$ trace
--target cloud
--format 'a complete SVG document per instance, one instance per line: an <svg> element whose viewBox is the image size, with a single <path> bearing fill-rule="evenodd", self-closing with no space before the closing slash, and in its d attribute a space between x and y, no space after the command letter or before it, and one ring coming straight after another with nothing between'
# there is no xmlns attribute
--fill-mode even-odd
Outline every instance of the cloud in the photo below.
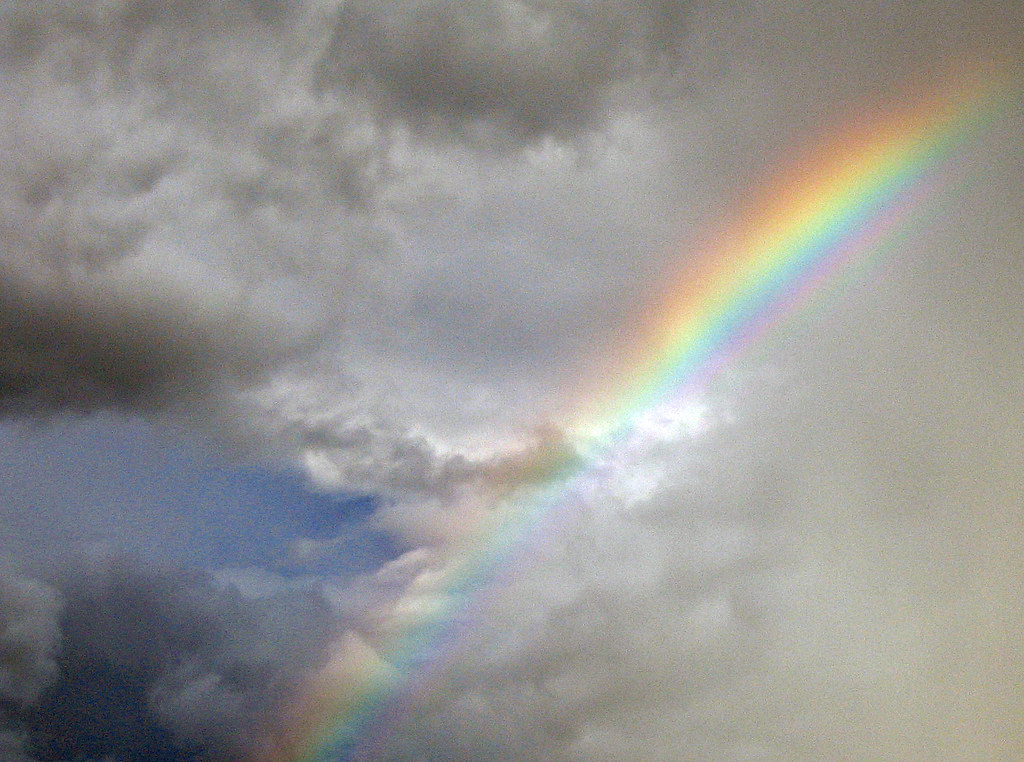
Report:
<svg viewBox="0 0 1024 762"><path fill-rule="evenodd" d="M550 182L577 193L576 168L591 155L595 183L619 183L626 156L605 165L604 150L582 145L618 111L603 103L614 84L654 72L685 35L686 7L650 1L628 13L611 2L582 7L488 3L471 12L445 3L284 6L249 2L160 4L142 2L5 4L0 91L4 100L0 288L4 317L0 347L0 407L9 415L43 416L108 408L187 421L247 449L324 463L323 477L367 488L443 491L466 456L464 421L476 419L475 438L505 413L505 393L532 407L541 387L523 387L524 367L544 354L562 364L576 351L574 340L549 349L538 329L558 319L569 337L587 311L594 336L616 313L592 314L600 300L564 272L564 251L549 248L574 222L551 215ZM595 280L622 283L623 267L601 265L633 242L612 227L581 243L594 249ZM507 149L502 158L465 137L470 123L495 131L489 146ZM657 142L626 120L621 140ZM360 50L372 59L361 70L372 82L350 76ZM498 302L510 282L518 283L517 307ZM616 204L597 186L587 192L595 204ZM567 285L570 291L541 286L529 273ZM481 200L466 216L459 211L474 195ZM497 19L492 45L480 39Z"/></svg>
<svg viewBox="0 0 1024 762"><path fill-rule="evenodd" d="M224 376L198 366L198 380L249 386L289 354L347 317L338 294L367 298L361 277L397 263L388 233L406 222L389 212L396 185L415 171L400 165L401 103L457 122L505 109L515 129L541 130L572 119L562 112L584 108L564 101L593 98L577 80L595 69L591 58L630 59L632 47L651 52L685 25L674 5L648 3L627 24L622 10L607 2L590 10L491 3L479 6L480 17L439 2L404 11L400 5L291 9L245 3L130 3L8 4L3 93L10 105L0 126L5 136L4 293L12 319L36 340L26 348L13 336L6 355L6 397L51 397L50 405L159 404L187 386L176 374L188 376L203 357ZM365 67L399 105L373 97L374 114L365 115L365 96L343 83L327 92L319 83L325 66L353 63L359 45L369 54L410 59ZM544 27L554 37L532 56L513 55L512 41L483 45L480 37L495 19L506 19L494 32L503 39L517 35L508 25ZM362 32L397 26L419 44L377 44ZM570 63L563 37L577 40L579 61ZM321 52L316 29L333 29L333 41ZM416 58L435 54L445 59L431 67ZM429 81L401 85L403 72ZM553 119L527 112L555 108ZM69 346L79 346L77 357L63 358ZM601 87L613 76L600 73ZM477 52L466 60L465 45Z"/></svg>
<svg viewBox="0 0 1024 762"><path fill-rule="evenodd" d="M700 759L874 758L895 753L922 759L971 747L992 758L1016 754L1022 740L1012 721L1021 664L1005 647L1015 641L1020 527L1011 494L1022 470L1005 462L1006 433L994 427L996 442L975 433L950 446L912 447L923 430L922 420L851 399L842 414L824 402L837 394L815 385L794 401L791 387L758 379L745 388L747 403L709 401L710 420L701 435L684 434L641 445L602 471L601 482L574 511L569 530L542 536L471 616L473 623L408 714L401 715L380 758L404 760L426 753L444 758L597 760L627 757ZM429 578L421 573L406 595L409 603L429 606ZM924 417L957 408L953 394L918 411ZM1010 387L993 386L1007 397L992 404L1018 421L1020 408L1009 403ZM805 421L805 410L820 411L816 425ZM836 430L859 420L868 430Z"/></svg>
<svg viewBox="0 0 1024 762"><path fill-rule="evenodd" d="M349 85L364 93L390 119L396 112L419 128L438 121L442 127L491 128L524 140L548 133L570 135L599 118L615 84L628 81L656 65L679 57L690 11L689 3L656 0L634 3L628 8L617 2L575 3L487 1L469 6L445 0L415 3L383 2L344 5L339 11L332 37L318 69L318 86Z"/></svg>
<svg viewBox="0 0 1024 762"><path fill-rule="evenodd" d="M26 749L26 734L23 721L24 713L57 678L56 656L60 645L59 615L62 601L56 590L45 583L23 576L8 568L0 568L0 752L5 760L16 762L30 762Z"/></svg>
<svg viewBox="0 0 1024 762"><path fill-rule="evenodd" d="M114 407L146 411L203 406L214 412L297 354L309 355L327 331L323 298L337 286L353 255L372 251L375 233L358 207L367 150L347 124L332 132L329 121L346 119L288 82L266 45L274 40L273 28L246 5L83 4L24 5L5 4L9 33L1 87L8 105L0 129L4 137L4 200L0 228L5 250L0 296L4 301L3 404L20 411ZM337 202L340 210L310 227L306 216ZM289 129L323 131L326 144L289 135ZM263 62L254 68L240 63L252 54ZM328 257L320 250L326 237L335 242ZM350 138L347 145L330 143L332 135ZM287 45L268 48L285 56Z"/></svg>
<svg viewBox="0 0 1024 762"><path fill-rule="evenodd" d="M180 293L174 294L166 283L148 289L143 282L118 283L119 277L68 276L50 272L40 284L28 277L6 276L2 284L4 373L0 393L9 412L72 410L85 412L105 407L150 411L162 409L171 399L174 405L197 404L255 380L261 371L275 359L275 349L265 349L268 333L233 306L209 305Z"/></svg>
<svg viewBox="0 0 1024 762"><path fill-rule="evenodd" d="M266 593L244 594L230 581L215 585L202 574L141 566L135 560L96 556L55 581L54 586L23 578L5 580L2 630L4 707L10 707L11 728L4 737L39 760L85 758L186 760L190 759L238 759L262 751L273 739L265 735L297 687L318 668L341 629L338 614L313 587L284 583Z"/></svg>
<svg viewBox="0 0 1024 762"><path fill-rule="evenodd" d="M57 618L60 608L60 598L54 589L42 583L6 572L0 580L0 651L2 658L0 665L0 699L15 705L32 704L40 693L55 677L56 665L53 659L59 644Z"/></svg>

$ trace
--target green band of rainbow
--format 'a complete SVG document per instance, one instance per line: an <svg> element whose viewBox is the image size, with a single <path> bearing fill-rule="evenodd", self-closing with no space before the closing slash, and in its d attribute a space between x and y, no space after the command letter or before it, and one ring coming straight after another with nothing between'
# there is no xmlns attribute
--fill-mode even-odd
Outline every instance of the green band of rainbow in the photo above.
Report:
<svg viewBox="0 0 1024 762"><path fill-rule="evenodd" d="M581 458L564 451L543 453L519 483L503 488L486 523L438 585L437 604L414 619L382 652L382 658L355 641L340 645L338 657L303 697L290 717L284 746L259 757L263 760L312 760L373 759L390 727L403 718L446 657L461 630L480 607L494 581L522 549L566 517L600 461L629 435L639 417L676 389L702 381L768 329L800 309L807 296L872 256L910 212L922 189L939 180L945 163L955 158L958 148L996 113L1007 87L1006 78L989 71L931 97L915 99L915 107L887 113L871 110L871 123L860 123L812 153L785 178L767 185L752 213L741 218L701 257L690 256L677 279L643 312L655 317L631 332L631 346L619 353L621 372L612 374L617 380L592 395L570 430L581 436L600 435Z"/></svg>

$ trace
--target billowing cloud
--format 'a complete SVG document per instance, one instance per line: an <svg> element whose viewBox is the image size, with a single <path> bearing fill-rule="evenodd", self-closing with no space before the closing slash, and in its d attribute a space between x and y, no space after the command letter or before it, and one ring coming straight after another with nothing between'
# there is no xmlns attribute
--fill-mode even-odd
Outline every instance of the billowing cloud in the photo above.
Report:
<svg viewBox="0 0 1024 762"><path fill-rule="evenodd" d="M300 268L335 286L348 258L343 253L330 265L318 254L318 235L353 240L364 225L357 214L324 219L317 234L305 225L298 231L293 214L344 196L359 183L357 167L346 181L344 150L323 174L311 168L309 156L270 156L266 145L290 118L277 82L248 67L245 84L210 59L228 53L219 34L239 27L227 16L218 27L205 6L145 4L13 4L5 5L5 65L0 85L7 105L0 128L4 136L4 200L0 230L4 243L2 295L4 309L3 398L5 406L90 410L107 405L154 411L178 404L222 403L230 393L251 385L293 353L314 346L324 327L315 302L302 297ZM252 13L237 19L243 29L271 33ZM193 33L193 22L202 16L206 33Z"/></svg>
<svg viewBox="0 0 1024 762"><path fill-rule="evenodd" d="M426 2L381 2L344 5L339 12L334 31L318 70L318 83L322 88L338 84L354 86L389 119L399 114L419 128L438 121L442 127L460 127L487 139L495 128L502 143L510 135L526 139L549 133L572 135L602 114L615 84L622 85L655 66L678 60L690 11L689 2L643 1L627 7L617 2L573 3L488 0L468 6L446 0Z"/></svg>
<svg viewBox="0 0 1024 762"><path fill-rule="evenodd" d="M580 352L576 338L549 349L537 331L557 319L570 338L602 299L588 290L595 280L612 289L628 269L612 261L634 242L611 222L631 200L614 201L599 185L619 183L629 158L605 154L606 137L586 137L616 114L608 97L614 85L661 70L667 57L675 60L690 12L684 5L649 3L628 12L610 2L593 5L487 3L471 9L445 3L283 6L245 3L65 3L4 5L2 96L3 165L0 405L9 412L30 414L115 408L152 415L170 412L253 449L310 453L325 479L428 491L451 488L429 474L458 472L467 420L505 418L505 393L532 407L539 387L523 385L524 369L553 350L556 368ZM568 272L561 239L576 222L551 212L551 182L610 209L608 228L577 241L593 250L596 269L584 282ZM658 136L627 118L611 142L653 144ZM583 345L617 314L614 306L588 318ZM464 133L470 125L495 133L482 149ZM579 184L579 163L592 163L593 189ZM488 148L507 145L517 151L495 156ZM534 153L526 164L518 147Z"/></svg>
<svg viewBox="0 0 1024 762"><path fill-rule="evenodd" d="M146 759L238 759L255 754L274 741L265 735L298 685L316 670L342 627L336 612L314 586L282 583L275 588L256 588L225 579L219 586L203 575L168 569L142 568L135 560L99 557L79 564L74 572L56 580L52 586L24 578L5 580L2 639L4 708L10 707L11 730L4 736L38 760L91 759L137 760Z"/></svg>

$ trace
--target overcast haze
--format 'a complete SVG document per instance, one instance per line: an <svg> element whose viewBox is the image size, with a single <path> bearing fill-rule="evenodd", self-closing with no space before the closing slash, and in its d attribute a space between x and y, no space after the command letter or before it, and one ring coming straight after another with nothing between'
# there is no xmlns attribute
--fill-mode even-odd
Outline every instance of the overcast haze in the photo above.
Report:
<svg viewBox="0 0 1024 762"><path fill-rule="evenodd" d="M800 152L884 108L896 110L960 73L995 62L1011 82L991 123L958 144L925 203L888 241L878 264L737 358L705 386L658 407L562 526L527 549L404 720L389 731L375 757L392 760L1004 760L1024 758L1024 396L1024 114L1021 97L1024 6L1014 0L818 3L643 0L308 0L0 0L0 761L267 760L288 741L305 688L372 661L413 612L429 609L442 572L458 562L497 485L525 477L533 454L561 447L580 399L666 283Z"/></svg>

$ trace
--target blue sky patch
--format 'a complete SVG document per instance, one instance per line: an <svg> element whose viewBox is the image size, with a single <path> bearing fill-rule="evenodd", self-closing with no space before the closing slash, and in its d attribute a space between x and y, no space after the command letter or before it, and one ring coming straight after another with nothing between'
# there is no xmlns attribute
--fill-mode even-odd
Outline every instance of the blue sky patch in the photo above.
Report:
<svg viewBox="0 0 1024 762"><path fill-rule="evenodd" d="M387 536L365 525L378 503L377 496L319 491L297 470L273 470L240 463L208 442L167 432L140 419L104 414L55 420L39 426L0 425L0 458L5 465L0 491L0 522L5 528L0 550L7 557L39 563L67 552L97 548L130 553L142 558L203 568L256 565L284 573L341 573L373 568L401 552ZM290 542L302 538L324 540L345 535L345 548L317 559L313 570L287 554Z"/></svg>

